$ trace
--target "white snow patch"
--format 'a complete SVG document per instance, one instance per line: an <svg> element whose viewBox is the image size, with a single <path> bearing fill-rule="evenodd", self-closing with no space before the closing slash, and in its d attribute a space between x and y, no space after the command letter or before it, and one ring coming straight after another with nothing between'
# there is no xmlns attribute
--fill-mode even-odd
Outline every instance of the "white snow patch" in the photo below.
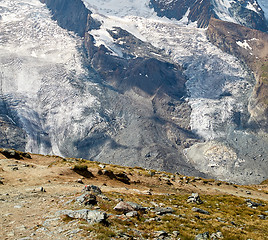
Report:
<svg viewBox="0 0 268 240"><path fill-rule="evenodd" d="M247 49L252 50L252 49L248 43L247 40L242 41L244 42L238 41L237 40L236 44L243 48L247 50Z"/></svg>
<svg viewBox="0 0 268 240"><path fill-rule="evenodd" d="M250 2L248 2L246 8L257 13L259 13L255 7L256 5L255 6ZM255 3L255 2L254 1L254 3Z"/></svg>
<svg viewBox="0 0 268 240"><path fill-rule="evenodd" d="M109 16L125 17L126 16L138 16L149 17L155 14L153 8L152 10L149 6L149 0L83 0L83 1L87 7L88 8L95 13L103 14Z"/></svg>

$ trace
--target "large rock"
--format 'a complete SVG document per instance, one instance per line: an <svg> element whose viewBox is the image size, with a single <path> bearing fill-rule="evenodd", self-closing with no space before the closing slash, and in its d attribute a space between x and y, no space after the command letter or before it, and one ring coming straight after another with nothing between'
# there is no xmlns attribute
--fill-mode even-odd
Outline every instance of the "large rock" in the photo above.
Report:
<svg viewBox="0 0 268 240"><path fill-rule="evenodd" d="M162 215L174 213L174 210L170 207L162 208L158 207L154 209L153 212L154 212L158 215Z"/></svg>
<svg viewBox="0 0 268 240"><path fill-rule="evenodd" d="M131 212L135 210L131 205L125 202L122 201L118 203L114 208L114 210L117 210L115 211L126 213Z"/></svg>
<svg viewBox="0 0 268 240"><path fill-rule="evenodd" d="M94 210L83 209L81 210L74 211L70 210L66 210L60 211L56 214L61 215L66 215L72 218L80 219L84 219L85 220L91 224L96 223L105 223L107 219L107 215L105 212Z"/></svg>

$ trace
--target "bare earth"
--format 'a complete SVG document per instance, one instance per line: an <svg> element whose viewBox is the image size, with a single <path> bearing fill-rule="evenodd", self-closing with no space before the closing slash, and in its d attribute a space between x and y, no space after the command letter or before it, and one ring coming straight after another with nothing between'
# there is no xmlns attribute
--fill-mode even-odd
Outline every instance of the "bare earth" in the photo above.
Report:
<svg viewBox="0 0 268 240"><path fill-rule="evenodd" d="M89 168L95 177L90 179L83 178L72 170L69 165L56 164L59 158L31 154L32 159L26 159L21 160L9 159L0 154L0 176L3 183L0 187L0 201L1 205L0 218L0 231L1 235L0 239L85 239L82 230L72 222L66 223L61 221L60 217L54 214L59 210L65 209L69 201L80 194L84 185L89 185L93 184L101 188L103 193L116 192L123 194L147 194L149 190L152 195L170 194L179 192L188 193L197 192L203 195L230 195L258 200L268 201L268 185L248 186L240 186L226 183L216 184L218 181L212 181L205 184L203 180L191 181L187 183L176 178L172 183L172 188L166 184L157 177L151 177L139 173L139 171L132 171L132 175L128 175L131 180L131 184L127 185L121 182L109 179L105 176L96 174L99 169L98 164L92 164L92 168ZM83 184L76 182L82 178ZM41 188L45 189L44 193Z"/></svg>

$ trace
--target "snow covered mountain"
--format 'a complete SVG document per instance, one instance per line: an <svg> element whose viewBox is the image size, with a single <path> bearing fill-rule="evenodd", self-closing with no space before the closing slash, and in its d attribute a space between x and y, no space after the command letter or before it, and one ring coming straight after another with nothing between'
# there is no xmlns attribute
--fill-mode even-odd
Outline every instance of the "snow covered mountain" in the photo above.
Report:
<svg viewBox="0 0 268 240"><path fill-rule="evenodd" d="M0 147L12 147L38 153L87 158L105 162L182 172L186 174L208 176L243 183L261 182L267 175L268 145L265 105L266 95L257 94L264 91L266 85L262 74L268 54L267 23L263 15L267 13L264 2L252 0L230 1L210 0L174 1L150 0L124 0L82 0L1 0L0 5L0 78L1 82L0 117ZM232 22L231 28L223 32L219 32L225 21ZM243 33L247 38L239 37L239 33ZM261 87L255 85L255 78Z"/></svg>

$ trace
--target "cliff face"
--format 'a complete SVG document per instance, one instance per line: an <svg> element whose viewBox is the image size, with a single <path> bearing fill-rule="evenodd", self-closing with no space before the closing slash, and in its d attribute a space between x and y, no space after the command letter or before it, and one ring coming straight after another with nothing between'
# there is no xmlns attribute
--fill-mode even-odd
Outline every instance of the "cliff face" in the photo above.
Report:
<svg viewBox="0 0 268 240"><path fill-rule="evenodd" d="M268 61L268 34L266 33L244 27L240 25L222 21L212 18L210 21L207 34L209 40L224 51L236 56L248 66L253 71L256 82L255 87L250 100L248 108L251 115L250 122L250 127L254 128L261 129L267 132L268 128Z"/></svg>
<svg viewBox="0 0 268 240"><path fill-rule="evenodd" d="M197 27L207 27L212 16L213 17L218 19L232 21L250 28L255 29L266 32L268 29L267 22L265 19L263 11L262 12L256 2L251 0L235 1L229 1L221 2L217 0L188 0L190 1L182 0L165 1L159 0L151 0L150 2L152 7L153 7L159 16L165 16L172 19L173 18L180 20L185 16L189 17L188 18L188 22L197 22ZM253 6L250 8L247 6Z"/></svg>
<svg viewBox="0 0 268 240"><path fill-rule="evenodd" d="M41 2L46 4L49 9L51 10L53 17L54 20L57 20L59 26L68 30L73 31L80 36L83 37L85 33L87 25L88 17L91 12L86 8L81 0L75 0L71 1L65 0L56 0L58 1L50 0L40 0Z"/></svg>

